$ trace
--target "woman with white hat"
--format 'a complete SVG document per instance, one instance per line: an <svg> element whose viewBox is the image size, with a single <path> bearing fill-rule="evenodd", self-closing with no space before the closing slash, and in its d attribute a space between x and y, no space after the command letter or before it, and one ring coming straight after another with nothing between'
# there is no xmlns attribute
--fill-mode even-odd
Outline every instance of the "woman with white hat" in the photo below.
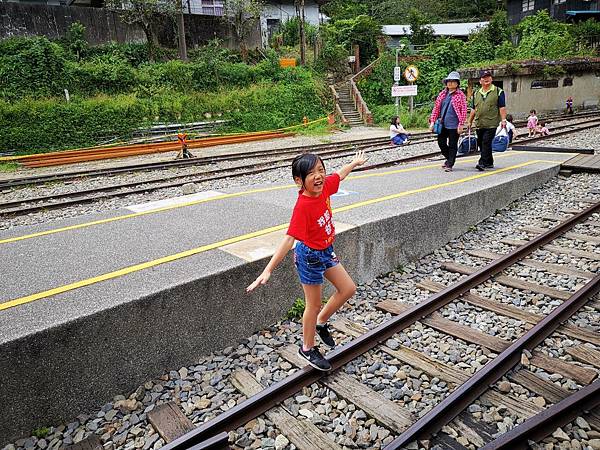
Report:
<svg viewBox="0 0 600 450"><path fill-rule="evenodd" d="M454 165L458 148L458 140L467 118L467 109L466 96L459 88L460 80L460 76L458 72L452 70L444 80L445 87L437 96L433 110L429 120L430 126L430 130L438 133L438 144L441 151L446 160L442 167L447 172L451 172Z"/></svg>

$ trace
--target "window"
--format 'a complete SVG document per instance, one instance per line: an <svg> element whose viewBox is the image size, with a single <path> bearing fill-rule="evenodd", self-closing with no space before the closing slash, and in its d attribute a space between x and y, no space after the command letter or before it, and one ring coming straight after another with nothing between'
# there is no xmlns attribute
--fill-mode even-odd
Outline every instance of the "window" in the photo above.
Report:
<svg viewBox="0 0 600 450"><path fill-rule="evenodd" d="M522 0L522 11L525 12L534 10L535 4L535 0Z"/></svg>
<svg viewBox="0 0 600 450"><path fill-rule="evenodd" d="M516 81L512 81L511 84L511 92L517 92L518 86L518 82Z"/></svg>
<svg viewBox="0 0 600 450"><path fill-rule="evenodd" d="M563 83L563 87L566 86L573 86L573 79L571 78L564 78Z"/></svg>
<svg viewBox="0 0 600 450"><path fill-rule="evenodd" d="M533 81L531 84L531 89L555 88L557 88L559 84L557 79L553 80L545 80Z"/></svg>
<svg viewBox="0 0 600 450"><path fill-rule="evenodd" d="M566 0L553 0L553 2L555 5L560 4L566 3Z"/></svg>
<svg viewBox="0 0 600 450"><path fill-rule="evenodd" d="M202 14L206 15L223 16L223 0L201 0L202 8Z"/></svg>

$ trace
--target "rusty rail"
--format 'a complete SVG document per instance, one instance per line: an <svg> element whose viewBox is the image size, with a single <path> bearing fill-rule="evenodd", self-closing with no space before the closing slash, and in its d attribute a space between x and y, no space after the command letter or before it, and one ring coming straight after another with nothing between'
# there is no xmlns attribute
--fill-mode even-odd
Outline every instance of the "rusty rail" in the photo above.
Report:
<svg viewBox="0 0 600 450"><path fill-rule="evenodd" d="M596 380L595 382L581 389L574 394L544 410L542 414L539 414L527 420L520 425L505 433L498 438L484 446L481 450L513 450L530 448L528 444L528 440L538 441L543 439L548 436L557 428L565 425L578 417L582 411L590 411L599 406L600 406L600 380Z"/></svg>
<svg viewBox="0 0 600 450"><path fill-rule="evenodd" d="M182 147L177 141L155 143L135 144L123 146L103 147L27 155L11 158L11 160L28 167L40 167L115 158L164 152L177 151ZM263 132L198 139L187 141L188 148L199 148L211 146L222 145L290 136L294 133L278 132Z"/></svg>
<svg viewBox="0 0 600 450"><path fill-rule="evenodd" d="M440 403L388 445L384 450L394 450L403 448L408 444L438 431L452 420L492 385L516 365L519 361L523 350L531 350L540 343L593 296L600 291L600 273L532 328L454 391ZM540 247L561 235L577 223L587 218L600 209L600 203L597 203L563 222L556 227L538 236L509 254L502 257L469 276L465 281L471 278L475 279L482 276L491 265L497 267L489 275L494 275L515 262L521 259L535 249Z"/></svg>
<svg viewBox="0 0 600 450"><path fill-rule="evenodd" d="M332 370L336 370L359 356L372 349L392 336L454 300L474 287L484 282L537 249L564 233L574 225L600 210L600 202L592 206L518 248L452 285L437 293L386 322L326 355L332 366ZM244 424L288 398L300 390L323 377L323 373L309 365L251 397L246 401L232 408L169 444L163 450L176 450L185 449L202 442L221 432L233 429ZM547 330L550 322L561 322L568 311L559 307L552 321L547 318L533 328ZM600 287L600 274L585 287L591 286L597 291ZM414 426L408 429L414 429L409 442L422 433ZM430 429L440 428L444 425L430 420L429 425ZM448 410L444 407L445 413L456 416L461 410ZM579 294L579 299L570 304L580 303L584 294ZM408 435L406 431L398 439ZM425 418L432 417L430 412ZM422 419L416 423L422 425ZM486 365L480 372L485 371Z"/></svg>

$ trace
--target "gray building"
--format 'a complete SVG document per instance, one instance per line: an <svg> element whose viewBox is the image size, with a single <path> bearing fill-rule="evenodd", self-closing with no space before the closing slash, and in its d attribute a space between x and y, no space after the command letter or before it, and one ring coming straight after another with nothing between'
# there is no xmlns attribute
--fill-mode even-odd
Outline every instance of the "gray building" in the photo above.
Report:
<svg viewBox="0 0 600 450"><path fill-rule="evenodd" d="M65 35L72 22L79 21L86 27L86 38L94 45L111 41L124 42L143 42L146 38L138 27L123 24L114 13L103 8L104 0L27 0L5 1L0 0L0 38L15 36L45 35L50 38L58 38ZM220 37L229 48L234 46L231 31L220 19L224 13L224 0L181 0L183 8L189 47L201 45L214 37ZM248 39L248 47L266 47L271 33L277 29L280 24L294 17L296 12L293 0L270 0L265 3L264 10L258 23ZM308 23L316 25L320 22L319 5L313 0L305 0L305 18ZM158 32L160 44L169 45L174 39L171 23L164 23Z"/></svg>
<svg viewBox="0 0 600 450"><path fill-rule="evenodd" d="M575 110L590 109L597 109L600 102L600 58L572 58L564 60L526 61L513 61L506 64L490 66L486 68L492 71L494 78L494 83L505 90L508 111L517 119L525 118L531 109L535 109L538 113L561 112L565 110L565 102L568 97L572 97ZM461 78L468 79L468 88L467 97L471 96L474 89L478 87L480 69L460 69Z"/></svg>
<svg viewBox="0 0 600 450"><path fill-rule="evenodd" d="M600 0L506 0L509 22L512 26L518 23L524 18L534 14L541 10L547 10L554 19L561 21L571 21L584 20L590 17L595 17L600 19Z"/></svg>

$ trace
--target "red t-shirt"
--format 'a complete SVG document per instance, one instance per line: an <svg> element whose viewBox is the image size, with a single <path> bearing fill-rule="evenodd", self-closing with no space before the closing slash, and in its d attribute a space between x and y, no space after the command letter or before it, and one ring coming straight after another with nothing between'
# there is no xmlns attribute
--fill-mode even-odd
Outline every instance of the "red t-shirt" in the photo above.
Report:
<svg viewBox="0 0 600 450"><path fill-rule="evenodd" d="M340 177L336 172L326 177L321 195L317 197L310 197L303 194L303 189L299 193L298 198L294 208L287 234L302 242L309 247L314 249L321 250L325 249L333 243L335 236L335 231L329 197L337 192L340 184Z"/></svg>

